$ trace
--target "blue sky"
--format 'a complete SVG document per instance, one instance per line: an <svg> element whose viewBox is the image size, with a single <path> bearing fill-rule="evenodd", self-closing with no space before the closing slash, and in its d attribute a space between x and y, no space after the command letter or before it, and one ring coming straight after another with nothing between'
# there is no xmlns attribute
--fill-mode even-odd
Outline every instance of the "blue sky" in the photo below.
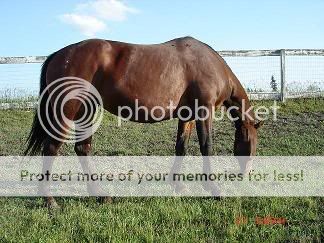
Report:
<svg viewBox="0 0 324 243"><path fill-rule="evenodd" d="M242 49L270 49L293 48L324 48L324 0L285 0L262 1L258 0L229 0L225 1L207 0L202 1L194 0L129 0L121 1L116 5L117 0L57 0L53 1L35 0L1 0L0 31L1 40L0 51L0 56L46 55L64 46L93 36L101 38L139 43L157 43L181 36L190 35L211 45L217 50Z"/></svg>
<svg viewBox="0 0 324 243"><path fill-rule="evenodd" d="M95 37L134 43L160 43L178 37L190 35L210 45L216 50L312 48L310 49L324 48L324 0L274 0L270 1L252 0L106 0L0 0L1 13L0 18L0 56L8 56L47 55L67 45L89 38ZM225 59L244 86L248 88L270 90L269 81L273 74L279 82L280 78L280 67L279 57L249 58L229 58ZM324 57L287 57L287 73L286 80L290 87L304 88L312 84L324 88ZM26 65L0 65L0 89L6 89L19 88L18 94L24 89L37 91L39 74L40 64L30 64Z"/></svg>

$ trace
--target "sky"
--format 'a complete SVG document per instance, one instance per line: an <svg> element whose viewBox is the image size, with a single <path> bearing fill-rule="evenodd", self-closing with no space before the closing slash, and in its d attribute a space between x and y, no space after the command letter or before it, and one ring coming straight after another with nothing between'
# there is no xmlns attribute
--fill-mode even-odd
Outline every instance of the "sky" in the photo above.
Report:
<svg viewBox="0 0 324 243"><path fill-rule="evenodd" d="M29 56L48 55L70 44L91 38L98 38L145 44L164 42L181 36L192 36L212 46L215 50L302 49L324 49L324 0L225 0L83 0L0 0L1 13L0 18L0 56ZM224 58L246 88L270 90L269 81L272 75L280 83L280 57L251 58L230 58ZM304 88L314 84L324 89L324 57L287 57L287 74L286 79L290 87ZM22 65L0 65L0 90L10 90L18 88L18 95L25 89L37 91L39 74L40 64L28 64Z"/></svg>
<svg viewBox="0 0 324 243"><path fill-rule="evenodd" d="M252 0L201 0L96 0L23 0L1 0L0 5L1 12L0 19L0 56L47 55L69 44L93 37L136 43L160 43L178 37L189 35L209 44L216 50L261 49L306 48L324 48L324 0L274 0L270 1Z"/></svg>

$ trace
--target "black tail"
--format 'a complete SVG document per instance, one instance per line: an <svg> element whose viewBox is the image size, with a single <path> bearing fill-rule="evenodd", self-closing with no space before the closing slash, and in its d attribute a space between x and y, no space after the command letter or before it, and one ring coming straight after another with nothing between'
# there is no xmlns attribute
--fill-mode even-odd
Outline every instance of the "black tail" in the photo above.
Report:
<svg viewBox="0 0 324 243"><path fill-rule="evenodd" d="M48 137L47 133L41 124L38 116L36 111L35 113L31 131L27 139L28 146L23 155L35 155L41 151L45 141ZM37 109L41 109L39 111L40 116L42 116L43 125L48 129L49 127L49 119L52 119L53 112L49 106L49 111L48 113L50 117L46 117L46 102L49 98L49 94L45 93L40 101L39 99L40 104ZM56 53L53 53L46 59L42 66L40 80L40 88L39 95L41 95L45 89L47 84L46 83L46 75L48 66L50 62Z"/></svg>

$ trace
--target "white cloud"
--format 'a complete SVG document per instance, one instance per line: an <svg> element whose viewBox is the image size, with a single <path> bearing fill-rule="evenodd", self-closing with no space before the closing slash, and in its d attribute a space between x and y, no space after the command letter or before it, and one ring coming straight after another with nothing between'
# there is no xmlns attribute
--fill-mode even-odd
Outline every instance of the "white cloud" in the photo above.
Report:
<svg viewBox="0 0 324 243"><path fill-rule="evenodd" d="M65 14L61 16L61 20L66 23L72 25L79 30L83 34L89 37L93 37L98 32L104 31L107 28L106 24L102 21L92 16L73 14Z"/></svg>
<svg viewBox="0 0 324 243"><path fill-rule="evenodd" d="M120 0L93 0L85 3L78 4L73 12L60 16L61 21L71 25L78 29L83 34L89 37L95 36L97 32L101 32L107 29L106 21L123 21L127 19L128 14L138 13L139 11L133 8L129 7L123 2Z"/></svg>
<svg viewBox="0 0 324 243"><path fill-rule="evenodd" d="M138 13L138 10L135 9L127 6L124 2L117 0L97 0L93 1L89 1L89 2L77 5L76 10L76 11L84 13L87 13L106 20L113 21L123 21L127 19L127 15L133 13Z"/></svg>

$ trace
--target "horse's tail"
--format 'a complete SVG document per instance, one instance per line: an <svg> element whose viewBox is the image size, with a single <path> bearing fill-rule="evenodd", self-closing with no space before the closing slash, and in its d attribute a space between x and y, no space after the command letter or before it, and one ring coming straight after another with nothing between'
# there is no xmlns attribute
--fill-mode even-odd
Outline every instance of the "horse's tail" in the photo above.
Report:
<svg viewBox="0 0 324 243"><path fill-rule="evenodd" d="M53 115L52 109L50 105L48 108L48 117L46 117L46 103L49 97L48 92L45 92L42 97L38 102L40 102L38 106L39 111L38 113L36 109L31 130L26 142L28 145L23 155L34 155L40 152L43 146L45 141L48 137L48 134L42 125L49 129L50 120L52 119ZM46 81L46 75L48 66L50 62L53 58L56 52L49 56L45 61L42 66L40 78L40 88L39 95L41 95L45 89L47 84ZM38 114L41 116L42 124L41 124L39 119Z"/></svg>

